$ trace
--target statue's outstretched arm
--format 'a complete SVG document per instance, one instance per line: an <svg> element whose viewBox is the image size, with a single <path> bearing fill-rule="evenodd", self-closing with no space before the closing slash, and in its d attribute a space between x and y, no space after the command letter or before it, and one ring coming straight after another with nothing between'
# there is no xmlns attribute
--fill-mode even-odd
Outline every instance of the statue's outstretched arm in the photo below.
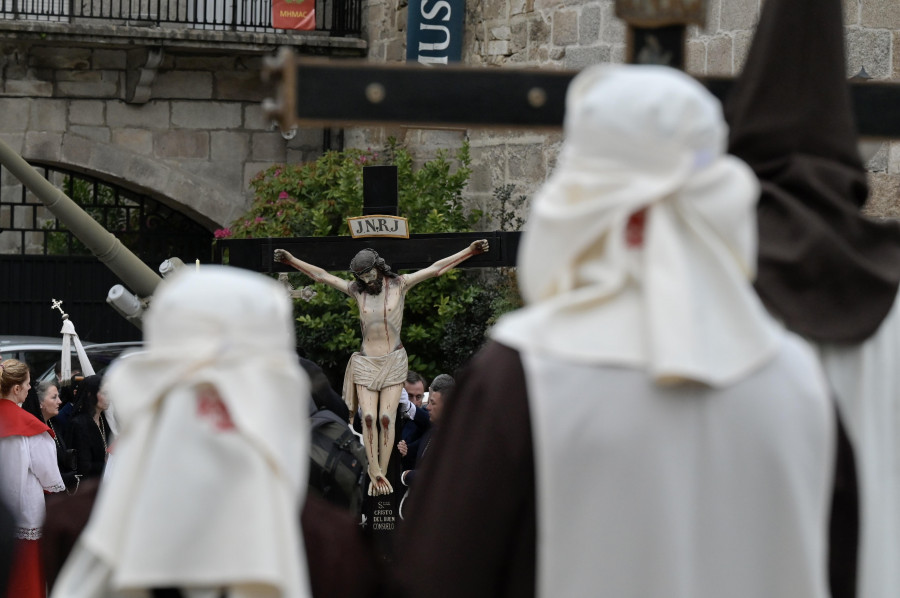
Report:
<svg viewBox="0 0 900 598"><path fill-rule="evenodd" d="M471 257L489 251L489 244L486 238L472 242L466 249L438 261L428 267L408 275L407 276L407 286L410 287L424 280L434 277L440 276L449 270Z"/></svg>
<svg viewBox="0 0 900 598"><path fill-rule="evenodd" d="M344 293L348 293L348 280L333 275L319 267L300 260L284 249L275 249L274 254L274 261L287 264L305 274L316 282L320 282L328 285Z"/></svg>

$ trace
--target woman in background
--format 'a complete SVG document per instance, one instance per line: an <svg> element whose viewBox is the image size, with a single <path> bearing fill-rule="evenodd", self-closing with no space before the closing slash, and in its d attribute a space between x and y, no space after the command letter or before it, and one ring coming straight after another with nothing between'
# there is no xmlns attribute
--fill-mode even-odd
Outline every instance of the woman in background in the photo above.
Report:
<svg viewBox="0 0 900 598"><path fill-rule="evenodd" d="M60 473L68 491L74 491L77 487L78 482L76 457L74 449L69 449L62 430L56 421L62 402L57 384L50 381L45 381L38 384L36 392L30 392L22 407L34 415L51 429L57 449L57 461Z"/></svg>
<svg viewBox="0 0 900 598"><path fill-rule="evenodd" d="M71 438L69 431L71 421L76 413L76 407L77 403L76 390L77 386L84 378L80 371L74 371L72 376L68 379L62 380L57 379L57 385L61 402L61 406L59 412L54 421L54 430L69 442Z"/></svg>
<svg viewBox="0 0 900 598"><path fill-rule="evenodd" d="M94 375L84 378L77 390L78 414L72 419L70 432L71 444L77 454L77 470L83 478L99 476L103 474L108 456L108 451L113 439L113 435L104 413L108 406L107 400L101 389L102 375Z"/></svg>
<svg viewBox="0 0 900 598"><path fill-rule="evenodd" d="M8 598L28 598L45 596L45 584L41 568L38 543L45 516L44 492L60 492L65 489L56 461L56 452L51 430L37 418L20 408L30 390L30 373L27 365L15 359L9 359L0 363L0 495L16 519L16 548L7 593Z"/></svg>

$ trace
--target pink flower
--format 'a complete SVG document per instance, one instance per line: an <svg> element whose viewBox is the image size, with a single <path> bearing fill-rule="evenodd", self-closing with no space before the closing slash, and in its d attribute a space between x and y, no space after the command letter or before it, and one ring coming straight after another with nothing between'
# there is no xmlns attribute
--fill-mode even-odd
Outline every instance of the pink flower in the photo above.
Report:
<svg viewBox="0 0 900 598"><path fill-rule="evenodd" d="M283 213L283 210L279 210L277 213L277 217L281 217Z"/></svg>
<svg viewBox="0 0 900 598"><path fill-rule="evenodd" d="M257 224L261 223L265 221L266 220L262 217L257 216L255 219L255 223Z"/></svg>
<svg viewBox="0 0 900 598"><path fill-rule="evenodd" d="M276 169L274 172L274 176L278 177L281 173L281 169Z"/></svg>
<svg viewBox="0 0 900 598"><path fill-rule="evenodd" d="M227 238L231 237L233 233L230 228L221 228L214 231L214 237L217 239Z"/></svg>
<svg viewBox="0 0 900 598"><path fill-rule="evenodd" d="M283 192L280 192L278 198L281 199L287 199L289 198L289 194L285 191L281 191Z"/></svg>

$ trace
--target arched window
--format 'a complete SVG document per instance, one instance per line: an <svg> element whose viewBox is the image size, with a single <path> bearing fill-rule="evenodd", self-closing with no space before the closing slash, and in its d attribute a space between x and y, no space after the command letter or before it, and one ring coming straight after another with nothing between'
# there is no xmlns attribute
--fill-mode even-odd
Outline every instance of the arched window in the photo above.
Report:
<svg viewBox="0 0 900 598"><path fill-rule="evenodd" d="M114 235L130 250L155 270L163 260L176 255L186 262L198 259L206 263L210 260L213 235L210 231L184 214L148 196L139 194L89 176L53 167L41 166L39 170L49 181L62 190L108 231ZM5 169L0 170L0 253L7 254L63 256L92 255L79 239L44 204Z"/></svg>

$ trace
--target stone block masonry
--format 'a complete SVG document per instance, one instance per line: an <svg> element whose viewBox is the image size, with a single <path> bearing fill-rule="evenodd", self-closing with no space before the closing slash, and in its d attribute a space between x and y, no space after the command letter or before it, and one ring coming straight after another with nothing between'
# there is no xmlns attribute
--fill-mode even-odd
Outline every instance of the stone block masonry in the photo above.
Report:
<svg viewBox="0 0 900 598"><path fill-rule="evenodd" d="M93 47L72 47L65 51L28 40L6 39L0 26L0 70L0 136L28 159L83 172L179 206L209 228L224 227L248 208L252 197L247 183L251 174L294 155L314 160L321 152L323 136L321 127L286 140L262 113L261 98L273 95L272 88L261 82L261 57L236 55L224 50L211 57L206 49L193 56L184 51L173 56L164 52L159 69L144 83L147 96L143 103L127 103L129 91L147 63L132 47L103 46L102 40Z"/></svg>
<svg viewBox="0 0 900 598"><path fill-rule="evenodd" d="M463 64L501 68L581 69L591 64L623 62L625 54L626 26L614 16L614 0L467 0ZM531 194L545 180L554 166L560 134L533 134L525 144L520 143L520 132L466 130L473 147L473 173L466 196L474 208L484 209L491 199L491 190L506 184L515 184L517 194ZM742 68L760 12L762 0L709 0L706 26L688 28L687 71L697 76L733 76ZM895 0L844 0L848 59L848 77L863 69L877 80L900 81L900 4ZM900 217L900 159L886 160L870 177L871 192L868 210L876 216ZM379 3L378 17L367 20L364 35L372 48L405 43L405 31L396 26L407 3ZM369 128L348 130L347 142L358 147L376 146L387 136L386 130ZM419 137L413 129L400 128L392 130L416 152L427 155L435 150L428 140ZM900 140L884 142L883 156L900 155ZM373 55L369 59L382 62L393 60Z"/></svg>

